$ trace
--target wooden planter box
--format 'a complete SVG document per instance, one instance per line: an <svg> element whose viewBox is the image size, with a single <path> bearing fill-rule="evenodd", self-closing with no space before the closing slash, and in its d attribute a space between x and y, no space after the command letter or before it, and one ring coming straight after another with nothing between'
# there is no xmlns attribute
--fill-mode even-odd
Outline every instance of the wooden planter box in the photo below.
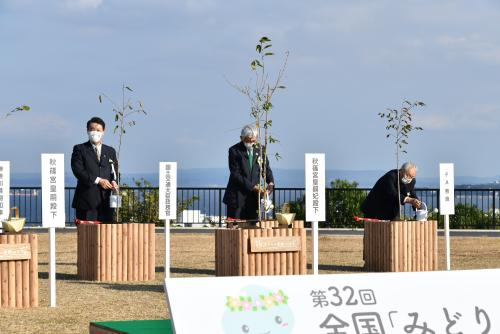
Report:
<svg viewBox="0 0 500 334"><path fill-rule="evenodd" d="M95 281L146 281L155 279L155 224L130 223L132 224L112 224L78 225L77 230L78 237L77 256L77 274L79 279Z"/></svg>
<svg viewBox="0 0 500 334"><path fill-rule="evenodd" d="M437 221L429 221L425 222L417 221L393 221L389 222L365 222L364 248L365 264L368 271L389 272L399 272L432 271L437 270L438 262L438 252Z"/></svg>
<svg viewBox="0 0 500 334"><path fill-rule="evenodd" d="M13 233L7 234L0 234L0 307L9 307L13 308L30 307L38 307L38 236L35 234Z"/></svg>
<svg viewBox="0 0 500 334"><path fill-rule="evenodd" d="M277 275L303 275L307 273L306 232L302 223L301 228L295 228L298 224L291 228L252 228L220 229L216 230L215 240L216 258L216 276L254 276Z"/></svg>

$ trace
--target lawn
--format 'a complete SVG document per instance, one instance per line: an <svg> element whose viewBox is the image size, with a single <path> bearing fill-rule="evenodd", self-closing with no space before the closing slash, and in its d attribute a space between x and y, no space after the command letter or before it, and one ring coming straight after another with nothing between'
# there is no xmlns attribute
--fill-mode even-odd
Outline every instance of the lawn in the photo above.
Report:
<svg viewBox="0 0 500 334"><path fill-rule="evenodd" d="M156 259L157 263L156 280L149 282L115 284L111 283L98 283L76 280L76 232L57 234L57 308L48 308L48 238L46 234L41 234L39 244L40 307L35 309L0 309L0 333L88 333L88 325L90 321L145 319L160 319L169 317L163 291L163 268L164 240L162 234L157 234L157 244ZM171 234L172 277L203 276L214 276L214 236L210 234ZM320 274L353 273L362 272L362 237L321 236L319 247ZM452 239L452 269L500 268L500 238L457 237ZM440 269L444 269L444 259L443 254L444 240L440 238Z"/></svg>

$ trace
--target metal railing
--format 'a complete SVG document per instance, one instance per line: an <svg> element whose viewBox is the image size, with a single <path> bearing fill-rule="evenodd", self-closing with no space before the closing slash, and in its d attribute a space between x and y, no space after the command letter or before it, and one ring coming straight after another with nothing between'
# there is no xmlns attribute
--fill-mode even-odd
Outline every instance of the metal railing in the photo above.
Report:
<svg viewBox="0 0 500 334"><path fill-rule="evenodd" d="M451 228L485 228L496 229L500 228L500 190L484 189L455 189L456 214L450 217ZM176 222L185 226L200 225L221 225L226 217L226 206L221 202L226 188L180 187L177 191L179 217ZM346 189L326 188L326 221L320 223L320 227L362 227L353 221L353 216L360 214L359 205L369 191L369 188ZM122 188L123 200L120 216L122 221L151 222L162 224L158 219L158 188L146 187L128 187ZM10 205L19 207L21 216L26 217L28 225L40 225L42 216L41 209L41 187L11 187ZM279 211L284 203L292 203L292 212L296 212L296 219L304 219L305 212L304 205L305 188L275 188L272 198L275 206L275 210L272 215ZM439 207L439 189L416 189L417 196L427 204L430 211ZM75 191L75 187L67 187L65 191L65 208L67 224L72 224L75 218L75 211L70 207ZM405 206L404 214L406 218L410 218L414 215L411 207ZM442 225L442 217L433 212L430 218L439 220Z"/></svg>

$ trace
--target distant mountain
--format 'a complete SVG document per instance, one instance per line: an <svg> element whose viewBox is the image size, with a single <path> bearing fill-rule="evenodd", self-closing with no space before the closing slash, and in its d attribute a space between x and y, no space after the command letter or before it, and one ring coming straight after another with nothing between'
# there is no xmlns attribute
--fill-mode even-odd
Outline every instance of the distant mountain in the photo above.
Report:
<svg viewBox="0 0 500 334"><path fill-rule="evenodd" d="M178 171L178 186L183 187L225 187L228 181L229 171L225 168L197 168L195 169L182 169ZM386 171L378 170L354 171L333 169L331 170L326 170L326 181L328 186L333 179L342 179L358 182L360 188L371 188L379 177L383 175ZM298 169L275 169L273 172L278 187L295 187L300 188L304 187L304 170ZM500 189L500 176L490 177L456 176L455 183L457 188L464 188L471 187L485 189L493 188ZM41 183L40 175L35 173L14 173L11 177L11 186L16 187L22 186L29 187L38 187ZM134 185L134 179L137 180L143 178L149 182L154 186L158 186L158 175L155 173L134 173L123 175L122 182L130 185ZM435 188L439 187L439 177L421 177L417 179L417 187L421 188L424 187ZM66 186L76 186L76 180L72 174L66 174Z"/></svg>

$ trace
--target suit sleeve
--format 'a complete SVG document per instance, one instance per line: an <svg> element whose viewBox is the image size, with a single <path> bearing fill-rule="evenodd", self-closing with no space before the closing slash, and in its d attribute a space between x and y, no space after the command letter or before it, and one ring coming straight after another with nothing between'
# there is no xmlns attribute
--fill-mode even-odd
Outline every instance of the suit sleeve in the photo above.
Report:
<svg viewBox="0 0 500 334"><path fill-rule="evenodd" d="M252 185L248 180L248 179L243 176L242 173L241 169L238 163L238 160L236 152L230 148L229 153L228 161L229 163L230 177L234 182L247 191L251 191L255 185Z"/></svg>
<svg viewBox="0 0 500 334"><path fill-rule="evenodd" d="M78 180L80 182L84 184L89 186L93 184L98 176L99 175L92 174L86 169L83 158L83 154L80 148L76 145L74 146L71 158L71 166L73 173Z"/></svg>
<svg viewBox="0 0 500 334"><path fill-rule="evenodd" d="M400 193L399 196L398 195L398 190L396 184L397 180L396 180L388 174L384 179L382 190L389 196L387 197L391 197L395 199L398 197L400 198L400 201L401 205L404 205L404 200L406 197L406 195Z"/></svg>
<svg viewBox="0 0 500 334"><path fill-rule="evenodd" d="M409 186L410 191L410 195L409 197L418 199L417 195L416 194L415 189L416 179L413 179L410 185Z"/></svg>

